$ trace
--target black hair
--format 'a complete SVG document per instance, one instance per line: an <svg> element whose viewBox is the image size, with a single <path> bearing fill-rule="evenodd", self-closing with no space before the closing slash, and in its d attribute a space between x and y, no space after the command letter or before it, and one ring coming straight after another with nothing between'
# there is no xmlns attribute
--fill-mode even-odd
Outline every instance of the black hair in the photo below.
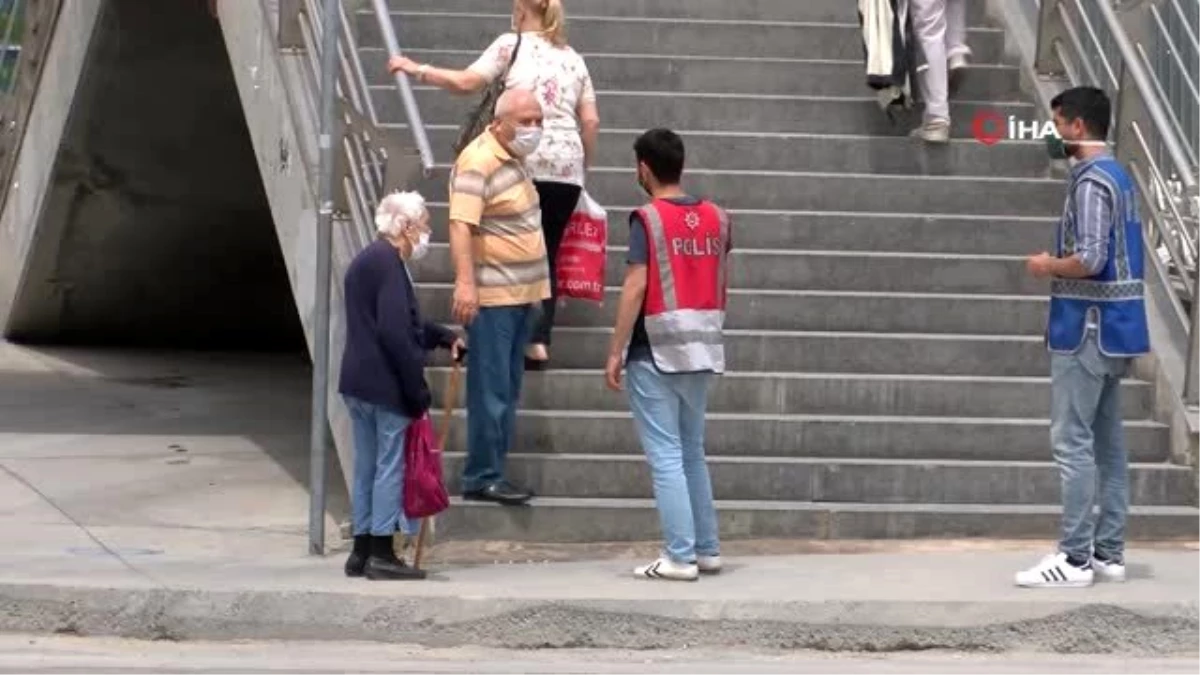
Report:
<svg viewBox="0 0 1200 675"><path fill-rule="evenodd" d="M683 141L679 135L669 129L656 128L645 132L634 142L634 149L637 160L648 167L660 184L672 185L680 183L685 161L685 150Z"/></svg>
<svg viewBox="0 0 1200 675"><path fill-rule="evenodd" d="M1060 93L1051 100L1051 108L1056 111L1069 123L1081 118L1089 135L1095 140L1103 140L1107 138L1111 120L1111 103L1107 94L1099 88L1084 86L1071 88Z"/></svg>

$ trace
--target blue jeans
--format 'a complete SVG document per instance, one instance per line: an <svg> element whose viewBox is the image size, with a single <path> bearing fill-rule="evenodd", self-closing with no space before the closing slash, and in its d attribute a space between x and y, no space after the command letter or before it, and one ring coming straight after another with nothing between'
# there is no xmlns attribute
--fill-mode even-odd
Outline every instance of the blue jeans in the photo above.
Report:
<svg viewBox="0 0 1200 675"><path fill-rule="evenodd" d="M473 492L503 481L506 458L514 440L516 418L524 372L524 351L530 333L534 304L502 307L482 307L468 328L468 342L470 350L467 368L468 453L462 475L462 492Z"/></svg>
<svg viewBox="0 0 1200 675"><path fill-rule="evenodd" d="M402 505L405 436L410 420L404 416L387 408L345 396L352 423L354 446L354 462L352 495L353 535L392 536L398 529L409 536L417 533L416 523L404 517Z"/></svg>
<svg viewBox="0 0 1200 675"><path fill-rule="evenodd" d="M1051 440L1055 459L1060 467L1063 507L1060 551L1076 559L1088 559L1092 553L1109 560L1121 560L1123 556L1129 494L1127 455L1123 434L1120 382L1128 367L1130 359L1107 357L1100 352L1094 334L1088 337L1078 352L1069 355L1051 354ZM1098 503L1098 517L1092 512Z"/></svg>
<svg viewBox="0 0 1200 675"><path fill-rule="evenodd" d="M709 373L681 374L662 374L649 361L631 360L626 364L626 387L636 427L651 469L655 497L665 541L665 553L673 562L693 563L698 555L719 556L718 524L704 451L705 420L709 385L713 376Z"/></svg>

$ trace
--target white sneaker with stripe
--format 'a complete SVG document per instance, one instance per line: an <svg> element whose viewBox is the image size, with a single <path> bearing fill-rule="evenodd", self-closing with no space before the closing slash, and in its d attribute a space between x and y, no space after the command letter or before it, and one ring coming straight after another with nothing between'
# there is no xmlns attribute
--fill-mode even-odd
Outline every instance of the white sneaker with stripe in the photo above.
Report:
<svg viewBox="0 0 1200 675"><path fill-rule="evenodd" d="M1100 581L1121 583L1126 581L1126 569L1123 562L1116 562L1104 561L1097 558L1093 557L1092 564L1096 579Z"/></svg>
<svg viewBox="0 0 1200 675"><path fill-rule="evenodd" d="M1094 572L1090 565L1085 568L1080 568L1070 564L1066 554L1061 552L1046 557L1037 565L1029 569L1016 573L1015 582L1017 586L1029 588L1073 588L1090 587L1094 580Z"/></svg>
<svg viewBox="0 0 1200 675"><path fill-rule="evenodd" d="M635 568L634 573L637 577L659 580L696 581L699 577L699 570L696 564L677 563L663 556L648 565Z"/></svg>
<svg viewBox="0 0 1200 675"><path fill-rule="evenodd" d="M721 556L708 556L698 555L697 562L698 571L702 574L716 574L720 573L723 567Z"/></svg>

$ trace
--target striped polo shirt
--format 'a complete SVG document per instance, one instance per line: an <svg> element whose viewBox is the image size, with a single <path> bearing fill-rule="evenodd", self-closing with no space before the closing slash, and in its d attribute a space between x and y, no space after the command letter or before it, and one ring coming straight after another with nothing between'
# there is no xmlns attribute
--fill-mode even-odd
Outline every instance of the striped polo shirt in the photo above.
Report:
<svg viewBox="0 0 1200 675"><path fill-rule="evenodd" d="M466 223L472 227L476 285L481 307L496 307L535 303L550 297L550 282L546 248L541 227L541 212L538 194L521 161L511 156L499 143L490 131L486 131L461 152L450 176L450 220Z"/></svg>

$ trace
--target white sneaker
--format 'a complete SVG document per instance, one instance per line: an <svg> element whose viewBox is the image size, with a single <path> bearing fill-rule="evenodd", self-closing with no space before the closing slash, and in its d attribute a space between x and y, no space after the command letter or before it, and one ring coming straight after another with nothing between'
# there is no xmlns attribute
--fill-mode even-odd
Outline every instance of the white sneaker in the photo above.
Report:
<svg viewBox="0 0 1200 675"><path fill-rule="evenodd" d="M1091 562L1096 578L1101 581L1121 583L1126 581L1126 568L1123 562L1107 561L1103 561L1094 557Z"/></svg>
<svg viewBox="0 0 1200 675"><path fill-rule="evenodd" d="M1085 568L1079 568L1072 565L1068 562L1068 556L1062 552L1045 557L1038 565L1018 573L1015 577L1015 582L1017 586L1029 588L1073 588L1088 587L1092 585L1094 580L1094 573L1091 567Z"/></svg>
<svg viewBox="0 0 1200 675"><path fill-rule="evenodd" d="M635 576L651 579L686 581L696 581L700 577L697 564L689 564L677 563L665 557L657 560L648 565L635 568L634 572Z"/></svg>
<svg viewBox="0 0 1200 675"><path fill-rule="evenodd" d="M723 565L721 556L697 556L697 565L699 573L704 574L717 574L722 571Z"/></svg>
<svg viewBox="0 0 1200 675"><path fill-rule="evenodd" d="M921 139L928 143L944 144L949 142L950 138L950 123L948 120L934 119L926 122L912 131L910 136Z"/></svg>

